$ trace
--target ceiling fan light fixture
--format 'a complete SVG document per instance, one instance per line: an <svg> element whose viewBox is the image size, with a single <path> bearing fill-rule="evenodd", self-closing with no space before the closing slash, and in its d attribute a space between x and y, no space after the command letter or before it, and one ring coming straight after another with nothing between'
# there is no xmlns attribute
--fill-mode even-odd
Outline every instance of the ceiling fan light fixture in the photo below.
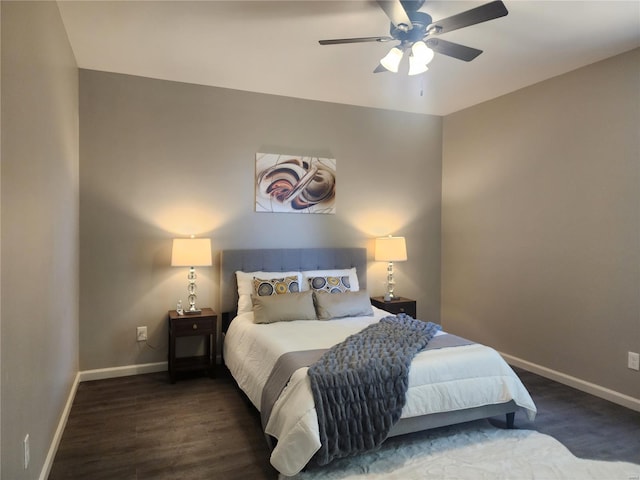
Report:
<svg viewBox="0 0 640 480"><path fill-rule="evenodd" d="M420 74L425 72L428 70L428 66L412 55L409 58L409 70L408 75L411 76Z"/></svg>
<svg viewBox="0 0 640 480"><path fill-rule="evenodd" d="M387 54L385 57L380 60L380 64L389 71L396 73L398 72L399 64L402 59L403 55L403 51L396 47L393 47Z"/></svg>
<svg viewBox="0 0 640 480"><path fill-rule="evenodd" d="M412 52L412 57L416 59L416 61L421 63L427 66L433 59L435 54L433 50L426 45L424 41L418 41L413 44L411 48Z"/></svg>

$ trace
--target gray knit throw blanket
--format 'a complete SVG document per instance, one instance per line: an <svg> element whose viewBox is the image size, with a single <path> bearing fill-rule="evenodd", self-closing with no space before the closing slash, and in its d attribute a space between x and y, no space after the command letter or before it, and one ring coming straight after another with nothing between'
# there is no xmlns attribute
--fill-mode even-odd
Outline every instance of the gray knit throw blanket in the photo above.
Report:
<svg viewBox="0 0 640 480"><path fill-rule="evenodd" d="M413 357L423 349L440 328L437 324L416 320L405 314L386 317L328 350L317 362L309 367L308 372L318 418L321 446L314 459L319 465L324 465L335 459L353 455L379 447L386 438L390 429L400 418L402 409L405 404L409 369Z"/></svg>

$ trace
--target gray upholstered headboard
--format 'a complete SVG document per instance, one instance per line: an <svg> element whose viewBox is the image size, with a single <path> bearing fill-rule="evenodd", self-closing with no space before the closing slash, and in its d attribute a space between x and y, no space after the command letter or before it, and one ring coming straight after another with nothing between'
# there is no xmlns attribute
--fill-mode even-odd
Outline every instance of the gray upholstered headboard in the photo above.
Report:
<svg viewBox="0 0 640 480"><path fill-rule="evenodd" d="M358 280L361 290L366 288L367 253L365 248L295 248L293 249L257 249L225 250L221 251L221 312L227 312L236 311L238 298L235 271L296 271L349 268L356 267L358 276Z"/></svg>

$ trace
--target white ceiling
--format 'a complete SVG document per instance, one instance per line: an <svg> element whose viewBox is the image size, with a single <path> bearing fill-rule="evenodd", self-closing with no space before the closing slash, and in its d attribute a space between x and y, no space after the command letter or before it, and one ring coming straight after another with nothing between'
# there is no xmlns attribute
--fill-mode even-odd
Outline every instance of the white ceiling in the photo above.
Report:
<svg viewBox="0 0 640 480"><path fill-rule="evenodd" d="M375 2L371 1L162 1L59 1L60 11L79 67L83 68L308 99L428 114L445 115L640 46L640 1L543 1L505 0L508 16L445 34L440 38L484 50L483 54L468 63L437 54L426 73L412 78L402 73L371 73L393 43L366 43L320 46L319 39L389 35L389 20ZM427 0L421 10L430 14L435 21L488 2Z"/></svg>

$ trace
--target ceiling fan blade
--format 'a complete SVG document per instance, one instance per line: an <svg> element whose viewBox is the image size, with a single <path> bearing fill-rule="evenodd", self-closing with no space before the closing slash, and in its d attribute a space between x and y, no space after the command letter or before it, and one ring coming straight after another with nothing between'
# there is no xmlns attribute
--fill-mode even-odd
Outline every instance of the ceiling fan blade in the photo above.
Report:
<svg viewBox="0 0 640 480"><path fill-rule="evenodd" d="M344 44L351 43L374 42L386 42L394 39L392 37L384 36L378 36L376 37L367 37L353 38L339 39L321 40L319 41L320 45L325 45Z"/></svg>
<svg viewBox="0 0 640 480"><path fill-rule="evenodd" d="M428 38L425 42L427 46L436 52L451 57L468 62L472 60L482 53L482 50L480 50L440 39Z"/></svg>
<svg viewBox="0 0 640 480"><path fill-rule="evenodd" d="M501 17L507 15L508 11L502 1L497 0L458 14L434 22L427 27L427 32L433 30L432 34L441 34Z"/></svg>
<svg viewBox="0 0 640 480"><path fill-rule="evenodd" d="M377 2L396 28L403 29L400 25L404 25L407 31L412 29L412 23L409 17L400 1L401 0L377 0Z"/></svg>

